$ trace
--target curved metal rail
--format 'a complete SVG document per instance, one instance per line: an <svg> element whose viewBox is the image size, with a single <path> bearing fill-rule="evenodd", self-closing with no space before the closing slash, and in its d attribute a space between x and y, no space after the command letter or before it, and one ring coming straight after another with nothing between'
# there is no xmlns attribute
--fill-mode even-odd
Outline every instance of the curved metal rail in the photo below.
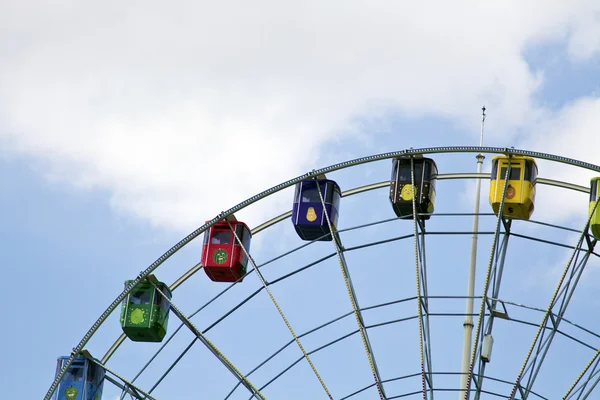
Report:
<svg viewBox="0 0 600 400"><path fill-rule="evenodd" d="M536 183L585 193L589 193L590 188L566 182L548 179L538 177ZM365 185L343 191L341 197L347 197L360 194L374 190L389 187L391 181L382 181L373 184ZM441 180L489 179L489 174L485 173L448 173L446 174L435 174L436 179ZM291 218L292 211L290 210L266 221L251 229L253 236L275 225ZM169 287L172 292L190 278L197 272L203 268L199 262L172 283ZM126 336L123 332L108 350L102 358L102 363L106 363L125 340ZM559 229L566 229L565 227L549 224L533 220L528 222L550 226ZM341 232L362 227L362 226L341 230ZM479 215L495 215L492 213L482 213ZM579 230L569 229L570 231L579 233ZM436 216L443 216L439 212Z"/></svg>

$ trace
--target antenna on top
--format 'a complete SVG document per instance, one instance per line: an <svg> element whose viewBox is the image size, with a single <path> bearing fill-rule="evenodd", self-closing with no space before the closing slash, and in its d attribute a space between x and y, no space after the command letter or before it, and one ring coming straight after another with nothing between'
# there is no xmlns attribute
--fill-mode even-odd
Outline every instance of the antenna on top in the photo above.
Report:
<svg viewBox="0 0 600 400"><path fill-rule="evenodd" d="M480 142L480 148L483 144L484 124L486 117L486 109L485 104L482 108L482 119L481 123Z"/></svg>

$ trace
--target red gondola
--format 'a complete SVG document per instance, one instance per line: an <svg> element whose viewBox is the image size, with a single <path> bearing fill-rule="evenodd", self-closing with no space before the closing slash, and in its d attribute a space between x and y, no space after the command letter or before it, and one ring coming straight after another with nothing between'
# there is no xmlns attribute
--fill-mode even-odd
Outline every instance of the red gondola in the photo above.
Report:
<svg viewBox="0 0 600 400"><path fill-rule="evenodd" d="M204 235L204 240L202 252L202 264L206 273L211 280L217 282L231 282L242 281L242 277L246 274L248 259L239 242L236 240L231 228L235 230L237 236L241 241L247 252L249 252L251 239L251 232L247 225L231 216L228 222L224 220L217 223L207 230Z"/></svg>

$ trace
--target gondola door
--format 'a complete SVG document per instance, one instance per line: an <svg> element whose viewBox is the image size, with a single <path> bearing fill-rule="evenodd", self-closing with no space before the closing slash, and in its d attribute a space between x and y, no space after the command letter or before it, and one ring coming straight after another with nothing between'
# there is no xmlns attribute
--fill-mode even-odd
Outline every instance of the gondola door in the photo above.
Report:
<svg viewBox="0 0 600 400"><path fill-rule="evenodd" d="M596 202L599 198L598 185L599 180L600 182L600 177L596 177L591 179L590 184L590 191L588 211L588 218L591 214L590 225L590 229L592 234L595 238L600 239L600 204L596 207Z"/></svg>

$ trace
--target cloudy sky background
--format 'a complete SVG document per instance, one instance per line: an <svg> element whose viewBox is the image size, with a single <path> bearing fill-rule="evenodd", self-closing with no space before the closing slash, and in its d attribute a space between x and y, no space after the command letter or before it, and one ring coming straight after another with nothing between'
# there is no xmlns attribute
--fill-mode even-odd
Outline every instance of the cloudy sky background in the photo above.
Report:
<svg viewBox="0 0 600 400"><path fill-rule="evenodd" d="M55 356L67 353L120 290L122 281L137 274L185 234L222 211L260 191L312 169L360 156L413 147L478 144L480 106L488 106L485 144L516 147L558 154L598 164L600 117L599 83L600 5L597 1L508 1L497 4L469 1L403 5L389 2L273 2L153 2L45 2L33 1L0 3L0 94L1 232L8 274L3 299L12 304L8 321L13 328L0 333L8 351L9 360L18 366L0 379L30 385L37 399L50 383ZM554 208L555 189L542 189L535 216L549 222L583 225L581 210L586 196L573 195ZM288 191L249 208L242 216L251 226L290 208ZM591 173L541 162L540 176L587 185ZM357 176L340 175L347 188L388 178L387 165L362 168ZM457 164L446 163L449 173L474 170L470 155ZM70 289L90 296L90 303L74 304ZM197 258L196 248L182 256L181 271ZM284 234L273 246L282 250L292 235ZM459 191L469 194L473 183L464 183ZM265 255L275 250L256 242ZM35 381L35 388L22 378L27 375ZM470 207L463 193L459 204ZM15 282L25 282L26 289L17 289Z"/></svg>

